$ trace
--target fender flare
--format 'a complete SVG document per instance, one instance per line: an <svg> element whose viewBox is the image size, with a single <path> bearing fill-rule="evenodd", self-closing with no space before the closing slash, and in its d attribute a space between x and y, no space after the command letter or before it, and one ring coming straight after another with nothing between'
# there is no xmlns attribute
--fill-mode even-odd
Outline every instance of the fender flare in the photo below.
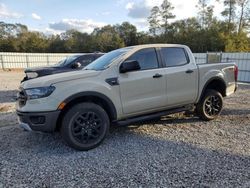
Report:
<svg viewBox="0 0 250 188"><path fill-rule="evenodd" d="M222 82L225 87L226 90L226 83L225 82L221 77L217 76L212 78L211 78L207 81L203 87L202 91L198 99L199 102L204 95L208 85L212 82L218 80ZM225 93L221 95L223 95L223 96L227 93Z"/></svg>
<svg viewBox="0 0 250 188"><path fill-rule="evenodd" d="M98 98L102 100L108 105L108 109L110 113L111 118L112 120L116 120L117 118L117 112L115 106L111 100L112 99L110 99L105 95L98 92L92 91L84 91L86 92L82 92L74 94L65 99L64 102L67 104L76 99L84 97L94 97Z"/></svg>

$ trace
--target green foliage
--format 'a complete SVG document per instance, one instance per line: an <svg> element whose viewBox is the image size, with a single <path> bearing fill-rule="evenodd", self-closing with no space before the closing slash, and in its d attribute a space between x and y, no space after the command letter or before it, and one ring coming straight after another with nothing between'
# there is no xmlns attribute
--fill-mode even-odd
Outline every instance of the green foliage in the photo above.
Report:
<svg viewBox="0 0 250 188"><path fill-rule="evenodd" d="M250 10L249 6L250 0L221 0L224 4L224 10L222 13L224 19L220 20L213 15L214 11L214 7L209 4L210 0L199 0L197 5L198 13L197 17L173 21L175 17L172 12L174 8L168 0L164 0L161 6L152 7L151 14L148 18L149 26L149 32L138 32L136 27L128 22L124 22L121 24L111 25L107 25L103 27L94 29L93 33L84 33L74 30L69 30L59 35L53 35L47 36L42 33L29 31L25 25L19 24L12 24L0 22L0 51L13 52L70 52L74 53L91 52L99 51L106 52L126 46L130 46L139 44L160 43L177 43L189 45L193 52L221 51L232 52L250 52Z"/></svg>
<svg viewBox="0 0 250 188"><path fill-rule="evenodd" d="M120 26L118 23L115 27L115 29L121 39L124 41L126 47L127 46L132 46L137 44L137 28L133 25L128 22L123 22Z"/></svg>
<svg viewBox="0 0 250 188"><path fill-rule="evenodd" d="M115 49L120 48L125 46L124 42L117 31L116 32L116 28L110 25L107 25L100 29L95 29L92 35L95 40L94 41L94 46L95 46L97 51L107 52Z"/></svg>
<svg viewBox="0 0 250 188"><path fill-rule="evenodd" d="M232 34L229 36L224 36L225 42L225 51L228 52L249 52L250 50L250 45L249 38L248 38L246 33L241 32L240 34L234 33L236 34Z"/></svg>
<svg viewBox="0 0 250 188"><path fill-rule="evenodd" d="M35 52L39 51L41 52L45 52L48 47L48 43L44 35L38 32L23 32L19 34L18 37L19 40L16 42L17 46L17 50L20 51L31 52Z"/></svg>

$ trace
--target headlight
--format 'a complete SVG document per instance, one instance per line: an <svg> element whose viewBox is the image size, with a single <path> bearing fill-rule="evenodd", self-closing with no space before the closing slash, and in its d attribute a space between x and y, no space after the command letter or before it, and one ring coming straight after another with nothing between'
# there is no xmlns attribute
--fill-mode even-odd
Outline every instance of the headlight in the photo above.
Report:
<svg viewBox="0 0 250 188"><path fill-rule="evenodd" d="M48 87L41 87L29 89L26 89L25 92L29 100L30 99L34 99L43 98L49 96L55 89L55 87L54 86L50 86Z"/></svg>
<svg viewBox="0 0 250 188"><path fill-rule="evenodd" d="M26 73L27 77L30 78L34 78L38 77L38 74L35 72L30 72Z"/></svg>

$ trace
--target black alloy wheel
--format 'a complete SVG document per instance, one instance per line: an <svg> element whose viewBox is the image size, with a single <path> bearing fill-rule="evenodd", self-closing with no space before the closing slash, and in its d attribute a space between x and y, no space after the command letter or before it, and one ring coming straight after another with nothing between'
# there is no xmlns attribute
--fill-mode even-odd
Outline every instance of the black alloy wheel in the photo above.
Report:
<svg viewBox="0 0 250 188"><path fill-rule="evenodd" d="M219 114L221 110L222 106L222 103L219 97L216 94L215 96L211 95L212 96L207 97L205 101L204 108L206 109L204 109L206 114L210 116L215 116Z"/></svg>
<svg viewBox="0 0 250 188"><path fill-rule="evenodd" d="M199 102L196 107L196 112L198 116L202 119L207 121L215 119L219 116L223 108L223 98L221 94L217 91L209 89L209 90L206 91L204 96L203 96Z"/></svg>
<svg viewBox="0 0 250 188"><path fill-rule="evenodd" d="M85 151L96 147L101 144L101 143L105 138L108 132L110 124L109 118L105 110L100 106L96 104L87 102L85 103L81 103L74 106L68 110L63 119L62 124L61 131L62 137L67 144L72 147L76 149Z"/></svg>
<svg viewBox="0 0 250 188"><path fill-rule="evenodd" d="M76 140L77 140L82 143L84 143L86 144L95 142L98 137L99 137L101 132L103 131L103 127L101 125L101 118L94 112L85 112L83 113L77 114L72 121L72 127L71 125L72 130L72 134Z"/></svg>

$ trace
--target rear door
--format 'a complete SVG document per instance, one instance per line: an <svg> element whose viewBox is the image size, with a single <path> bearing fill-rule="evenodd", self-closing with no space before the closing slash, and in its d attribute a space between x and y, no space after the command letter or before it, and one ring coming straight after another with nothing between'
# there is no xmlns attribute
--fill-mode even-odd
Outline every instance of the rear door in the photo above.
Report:
<svg viewBox="0 0 250 188"><path fill-rule="evenodd" d="M147 49L142 49L136 52L126 60L135 60L139 62L141 69L137 71L122 73L119 74L119 78L121 98L123 109L124 114L135 114L146 111L153 111L162 108L166 103L166 80L164 77L164 71L159 64L158 59L155 48L145 48Z"/></svg>
<svg viewBox="0 0 250 188"><path fill-rule="evenodd" d="M198 77L198 72L196 64L190 61L187 53L185 49L180 47L166 47L161 49L161 55L164 63L166 67L165 69L166 73L167 97L167 106L177 106L179 105L193 103L197 97Z"/></svg>

